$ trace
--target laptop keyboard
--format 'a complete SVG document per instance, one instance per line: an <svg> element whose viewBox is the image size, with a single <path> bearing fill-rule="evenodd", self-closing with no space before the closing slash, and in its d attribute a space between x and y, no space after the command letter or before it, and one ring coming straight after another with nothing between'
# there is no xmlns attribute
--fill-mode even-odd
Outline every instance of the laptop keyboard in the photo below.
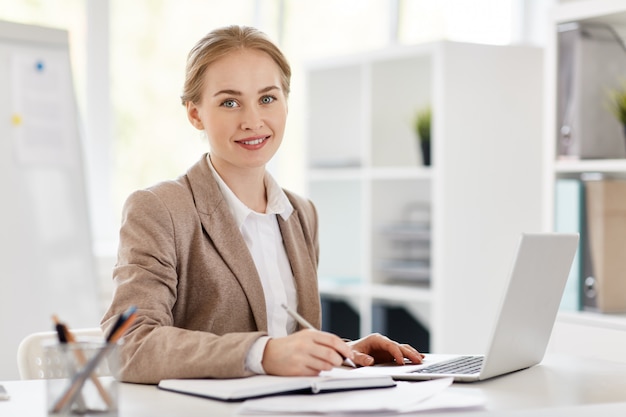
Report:
<svg viewBox="0 0 626 417"><path fill-rule="evenodd" d="M445 374L469 374L478 373L482 366L484 357L480 356L463 356L449 360L430 365L413 371L413 373Z"/></svg>

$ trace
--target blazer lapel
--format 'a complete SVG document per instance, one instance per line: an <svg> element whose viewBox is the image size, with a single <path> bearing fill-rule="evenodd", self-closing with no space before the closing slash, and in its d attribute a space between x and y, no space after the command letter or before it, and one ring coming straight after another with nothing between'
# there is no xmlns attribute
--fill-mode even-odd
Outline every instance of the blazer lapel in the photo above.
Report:
<svg viewBox="0 0 626 417"><path fill-rule="evenodd" d="M212 243L239 282L247 297L249 305L258 329L262 331L267 331L267 314L263 289L254 262L240 233L209 167L205 154L200 161L190 168L187 174L201 222Z"/></svg>

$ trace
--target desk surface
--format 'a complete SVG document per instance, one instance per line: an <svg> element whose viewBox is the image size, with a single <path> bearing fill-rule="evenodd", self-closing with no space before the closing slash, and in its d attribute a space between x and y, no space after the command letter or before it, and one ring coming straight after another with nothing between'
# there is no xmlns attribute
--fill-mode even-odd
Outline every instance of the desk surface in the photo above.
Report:
<svg viewBox="0 0 626 417"><path fill-rule="evenodd" d="M486 399L486 409L463 414L463 416L530 416L570 417L596 415L601 416L626 416L626 363L582 359L569 356L547 356L542 363L529 369L489 380L470 384L455 384L449 389L473 395L483 395ZM181 415L183 410L186 417L226 416L235 415L239 404L221 402L163 391L149 385L120 384L120 417L160 417ZM0 416L45 416L45 381L39 380L24 381L2 381L11 396L10 401L0 401ZM450 413L438 413L437 417L458 416L459 411Z"/></svg>

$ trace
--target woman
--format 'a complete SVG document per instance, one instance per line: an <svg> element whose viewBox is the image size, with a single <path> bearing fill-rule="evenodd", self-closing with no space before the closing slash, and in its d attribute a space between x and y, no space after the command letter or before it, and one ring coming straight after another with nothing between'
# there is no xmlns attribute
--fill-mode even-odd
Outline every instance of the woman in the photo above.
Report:
<svg viewBox="0 0 626 417"><path fill-rule="evenodd" d="M211 149L181 177L132 194L124 206L117 265L114 270L115 293L112 303L103 319L102 328L106 331L118 315L133 303L138 307L138 319L128 333L120 349L121 363L120 379L131 382L156 383L161 379L203 377L226 378L266 373L277 375L313 375L341 364L344 358L352 359L357 365L366 366L378 361L420 362L422 357L412 346L398 344L377 333L349 343L332 334L316 330L301 329L280 305L285 304L297 311L316 328L320 327L321 313L316 271L318 260L317 214L311 202L281 188L264 168L281 145L288 111L290 67L282 53L264 34L253 28L233 26L213 31L199 41L189 53L182 102L192 125L206 134Z"/></svg>

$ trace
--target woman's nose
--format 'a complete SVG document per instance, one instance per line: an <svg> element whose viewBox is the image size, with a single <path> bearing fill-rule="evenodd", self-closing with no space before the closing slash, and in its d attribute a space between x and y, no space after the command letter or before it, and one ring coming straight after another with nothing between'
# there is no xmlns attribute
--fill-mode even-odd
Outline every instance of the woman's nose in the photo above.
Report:
<svg viewBox="0 0 626 417"><path fill-rule="evenodd" d="M255 107L249 107L241 114L243 115L241 123L241 128L244 130L257 130L263 127L264 123L259 110Z"/></svg>

